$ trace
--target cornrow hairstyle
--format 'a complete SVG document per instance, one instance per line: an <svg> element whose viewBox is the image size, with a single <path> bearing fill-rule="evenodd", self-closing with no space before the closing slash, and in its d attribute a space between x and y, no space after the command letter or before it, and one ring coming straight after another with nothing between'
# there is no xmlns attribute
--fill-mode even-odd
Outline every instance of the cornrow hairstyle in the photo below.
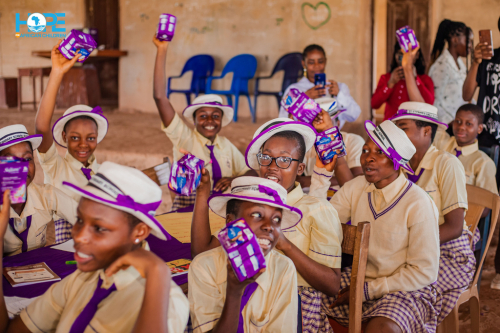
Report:
<svg viewBox="0 0 500 333"><path fill-rule="evenodd" d="M431 127L431 143L433 142L438 128L438 125L434 123L418 120L412 119L414 120L417 127L417 128L421 128L429 126Z"/></svg>
<svg viewBox="0 0 500 333"><path fill-rule="evenodd" d="M302 54L302 59L305 61L306 58L308 53L313 51L317 51L322 52L325 57L326 57L326 54L323 48L319 45L315 44L310 44L312 45L308 45L304 50Z"/></svg>
<svg viewBox="0 0 500 333"><path fill-rule="evenodd" d="M306 148L305 141L302 135L297 132L293 131L283 131L275 134L270 138L273 138L278 137L287 139L288 140L293 140L296 142L298 149L299 156L298 157L299 163L302 163L304 160L306 152Z"/></svg>
<svg viewBox="0 0 500 333"><path fill-rule="evenodd" d="M458 108L457 113L462 111L466 112L470 112L477 118L478 122L478 124L483 124L484 118L484 113L481 107L477 105L469 103L463 105Z"/></svg>
<svg viewBox="0 0 500 333"><path fill-rule="evenodd" d="M425 74L426 67L425 60L425 59L422 52L420 50L418 53L418 57L415 63L415 67L418 75L422 75ZM396 60L396 53L401 50L401 47L397 41L396 42L394 48L394 52L392 58L391 66L390 70L391 74L395 68L396 69L399 65Z"/></svg>
<svg viewBox="0 0 500 333"><path fill-rule="evenodd" d="M467 26L462 22L452 21L445 18L440 24L437 33L433 48L431 54L431 64L435 62L437 58L441 55L445 45L445 40L448 44L448 48L450 46L451 38L460 34L461 33L467 34ZM468 43L468 36L466 35L467 39L466 43Z"/></svg>

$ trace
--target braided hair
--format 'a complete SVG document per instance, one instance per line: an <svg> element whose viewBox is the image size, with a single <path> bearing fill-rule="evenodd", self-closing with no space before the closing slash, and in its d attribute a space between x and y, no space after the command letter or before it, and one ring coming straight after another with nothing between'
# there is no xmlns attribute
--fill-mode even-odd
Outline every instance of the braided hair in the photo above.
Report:
<svg viewBox="0 0 500 333"><path fill-rule="evenodd" d="M445 18L440 24L437 33L436 37L431 54L431 64L435 62L437 58L441 55L445 45L445 40L448 44L448 48L450 46L451 38L460 34L461 33L465 34L466 38L466 44L468 48L470 27L469 30L466 25L462 22L452 21Z"/></svg>

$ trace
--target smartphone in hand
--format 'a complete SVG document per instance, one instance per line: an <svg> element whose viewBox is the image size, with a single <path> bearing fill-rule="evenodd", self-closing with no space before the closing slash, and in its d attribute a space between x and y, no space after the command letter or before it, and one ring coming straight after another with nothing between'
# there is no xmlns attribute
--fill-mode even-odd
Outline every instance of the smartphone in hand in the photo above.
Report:
<svg viewBox="0 0 500 333"><path fill-rule="evenodd" d="M326 74L324 73L318 73L317 75L316 73L314 77L315 81L315 86L320 85L324 88L326 84Z"/></svg>
<svg viewBox="0 0 500 333"><path fill-rule="evenodd" d="M493 46L492 41L493 43L492 36L492 30L480 30L479 33L479 39L480 43L487 43L488 46L491 46L491 51L489 50L483 50L482 55L483 59L491 59L494 55Z"/></svg>

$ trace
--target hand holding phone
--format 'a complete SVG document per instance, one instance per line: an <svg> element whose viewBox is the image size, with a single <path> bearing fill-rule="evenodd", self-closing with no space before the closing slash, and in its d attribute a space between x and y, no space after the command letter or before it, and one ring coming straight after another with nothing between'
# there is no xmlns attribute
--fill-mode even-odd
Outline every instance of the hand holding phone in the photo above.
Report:
<svg viewBox="0 0 500 333"><path fill-rule="evenodd" d="M326 84L326 74L324 73L318 73L316 74L315 75L315 86L319 86L318 85L322 86L322 88L324 88Z"/></svg>
<svg viewBox="0 0 500 333"><path fill-rule="evenodd" d="M485 45L481 45L482 58L485 59L491 59L494 55L493 46L492 41L493 43L492 36L492 31L490 30L480 30L479 33L479 39L480 43Z"/></svg>

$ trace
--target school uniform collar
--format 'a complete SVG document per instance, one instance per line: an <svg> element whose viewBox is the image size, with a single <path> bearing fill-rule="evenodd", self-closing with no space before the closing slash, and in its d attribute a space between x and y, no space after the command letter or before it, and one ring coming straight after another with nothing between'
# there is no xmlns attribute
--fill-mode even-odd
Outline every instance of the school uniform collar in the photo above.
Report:
<svg viewBox="0 0 500 333"><path fill-rule="evenodd" d="M109 277L105 273L103 269L98 270L99 276L103 281L101 288L108 289L111 285L115 284L116 288L118 291L122 290L134 282L141 277L140 273L132 266L131 266L124 270L120 270L116 273Z"/></svg>
<svg viewBox="0 0 500 333"><path fill-rule="evenodd" d="M271 282L269 274L267 269L257 278L256 282L264 291L265 292L269 291ZM266 263L269 263L270 258L271 260L271 255L276 255L277 253L272 254L274 250L273 248L265 257Z"/></svg>
<svg viewBox="0 0 500 333"><path fill-rule="evenodd" d="M43 190L42 186L32 182L27 189L27 197L25 206L23 210L19 216L11 206L10 211L10 218L25 218L33 215L37 213L37 211L41 211L45 210L44 206L40 197L40 195Z"/></svg>
<svg viewBox="0 0 500 333"><path fill-rule="evenodd" d="M213 143L207 138L202 135L195 129L194 128L194 132L196 136L200 142L203 146L209 145L210 146L216 146L220 149L222 149L221 146L221 142L217 133Z"/></svg>
<svg viewBox="0 0 500 333"><path fill-rule="evenodd" d="M449 49L444 49L442 55L443 53L443 56L446 60L452 67L452 68L458 72L460 72L465 71L465 67L460 57L457 58L457 62L456 63L451 53L447 50ZM458 66L457 68L457 64L458 62Z"/></svg>
<svg viewBox="0 0 500 333"><path fill-rule="evenodd" d="M407 187L408 183L407 179L402 171L400 171L399 176L391 183L385 187L381 189L377 189L374 183L370 183L370 184L365 190L366 193L375 192L379 195L382 195L386 203L389 204L394 201L399 194Z"/></svg>
<svg viewBox="0 0 500 333"><path fill-rule="evenodd" d="M421 169L424 168L425 170L429 170L433 169L435 162L435 161L439 154L439 150L433 145L431 145L425 154L418 167L415 171L416 176L417 175L419 174Z"/></svg>
<svg viewBox="0 0 500 333"><path fill-rule="evenodd" d="M461 151L463 156L467 156L479 150L478 142L477 138L474 143L463 147L459 147L456 141L455 137L453 137L453 145L452 150L454 154L456 150L457 151Z"/></svg>
<svg viewBox="0 0 500 333"><path fill-rule="evenodd" d="M295 188L287 194L287 202L286 200L287 205L294 207L295 205L304 195L303 191L300 184L301 183L295 182Z"/></svg>
<svg viewBox="0 0 500 333"><path fill-rule="evenodd" d="M96 160L94 153L88 160L89 164L89 167L85 167L84 164L79 161L72 156L69 152L70 151L66 151L65 157L64 157L69 164L72 169L80 171L82 167L86 168L90 168L95 173L97 173L98 166Z"/></svg>

